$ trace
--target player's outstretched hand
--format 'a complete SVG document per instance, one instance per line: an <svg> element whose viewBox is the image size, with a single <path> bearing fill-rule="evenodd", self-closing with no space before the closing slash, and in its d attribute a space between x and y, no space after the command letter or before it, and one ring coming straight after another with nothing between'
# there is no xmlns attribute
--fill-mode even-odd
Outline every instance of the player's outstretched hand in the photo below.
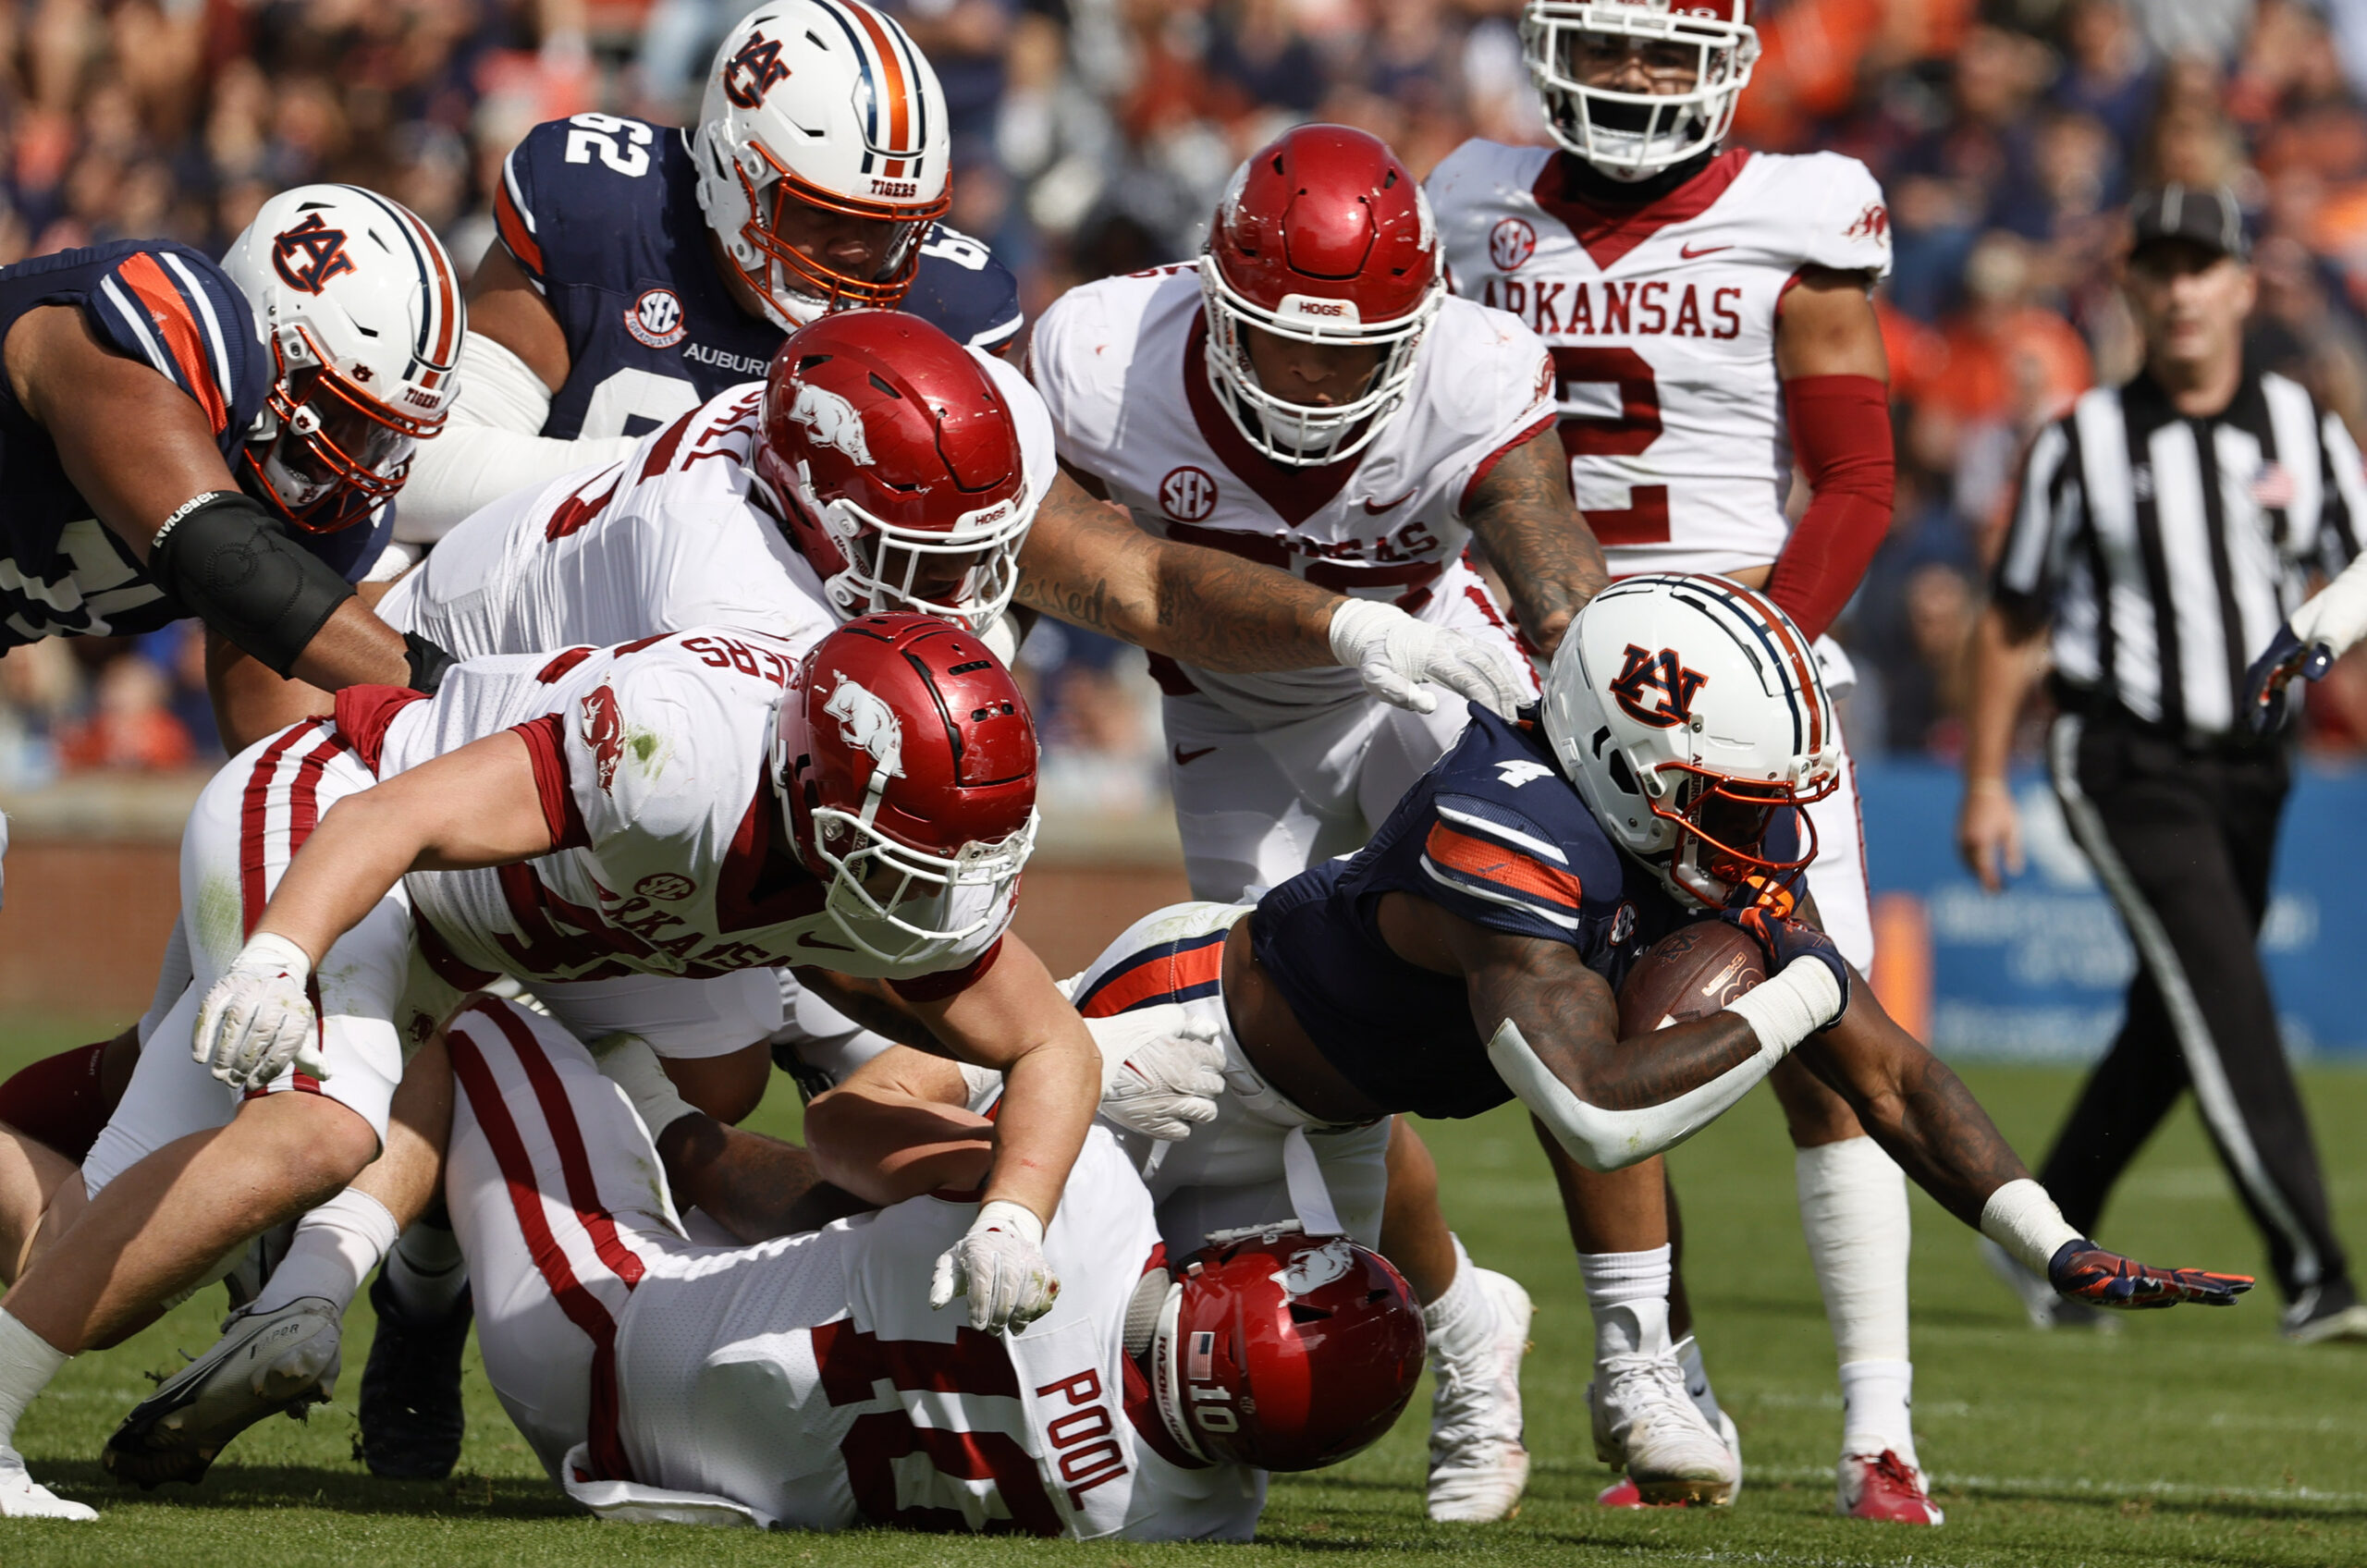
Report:
<svg viewBox="0 0 2367 1568"><path fill-rule="evenodd" d="M2051 1258L2047 1271L2050 1283L2064 1297L2098 1306L2131 1309L2165 1307L2180 1304L2227 1306L2254 1285L2252 1277L2187 1268L2168 1269L2151 1267L2105 1250L2083 1237L2065 1243Z"/></svg>
<svg viewBox="0 0 2367 1568"><path fill-rule="evenodd" d="M971 1327L981 1331L1006 1328L1016 1333L1050 1310L1061 1288L1041 1250L1043 1222L1031 1210L1010 1201L994 1201L983 1205L969 1231L936 1261L929 1301L932 1309L944 1309L957 1294L968 1296Z"/></svg>
<svg viewBox="0 0 2367 1568"><path fill-rule="evenodd" d="M1216 1119L1218 1096L1225 1091L1220 1025L1215 1019L1196 1017L1185 1004L1163 1003L1085 1021L1103 1056L1101 1114L1121 1126L1159 1140L1180 1140Z"/></svg>
<svg viewBox="0 0 2367 1568"><path fill-rule="evenodd" d="M2288 717L2287 688L2296 677L2313 681L2323 679L2335 659L2332 648L2323 642L2303 643L2289 623L2281 624L2268 647L2248 669L2242 717L2253 735L2264 735L2279 729Z"/></svg>
<svg viewBox="0 0 2367 1568"><path fill-rule="evenodd" d="M247 1092L263 1088L290 1066L319 1080L330 1076L320 1047L318 1018L308 992L312 965L302 948L285 938L265 932L251 937L202 1001L192 1041L192 1057L226 1084Z"/></svg>
<svg viewBox="0 0 2367 1568"><path fill-rule="evenodd" d="M1816 1027L1828 1029L1846 1014L1850 996L1849 970L1832 939L1817 928L1779 913L1758 888L1748 887L1738 888L1720 916L1757 941L1767 960L1767 975L1772 979L1794 962L1806 961L1822 963L1831 973L1838 989L1839 1006ZM1789 908L1788 897L1780 907Z"/></svg>
<svg viewBox="0 0 2367 1568"><path fill-rule="evenodd" d="M1368 692L1392 705L1425 715L1435 710L1440 698L1428 687L1433 683L1509 717L1529 696L1525 683L1499 653L1460 631L1424 623L1392 606L1344 598L1334 606L1328 637L1337 663L1355 670Z"/></svg>

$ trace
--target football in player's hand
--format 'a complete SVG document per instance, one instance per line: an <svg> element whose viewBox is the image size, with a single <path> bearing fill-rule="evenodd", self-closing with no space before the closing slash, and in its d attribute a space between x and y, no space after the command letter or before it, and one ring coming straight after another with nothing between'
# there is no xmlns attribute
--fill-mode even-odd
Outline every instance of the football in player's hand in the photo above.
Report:
<svg viewBox="0 0 2367 1568"><path fill-rule="evenodd" d="M1628 1039L1717 1011L1766 978L1764 953L1755 940L1724 920L1706 919L1686 925L1661 939L1634 966L1619 990L1620 1036Z"/></svg>

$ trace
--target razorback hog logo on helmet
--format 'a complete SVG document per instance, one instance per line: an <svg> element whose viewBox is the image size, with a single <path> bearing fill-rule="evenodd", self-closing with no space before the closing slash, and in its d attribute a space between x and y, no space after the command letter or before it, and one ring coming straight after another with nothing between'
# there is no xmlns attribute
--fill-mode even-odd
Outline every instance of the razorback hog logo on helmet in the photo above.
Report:
<svg viewBox="0 0 2367 1568"><path fill-rule="evenodd" d="M842 452L858 464L867 467L874 463L860 412L849 399L822 386L800 382L789 412L790 421L810 429L816 443Z"/></svg>
<svg viewBox="0 0 2367 1568"><path fill-rule="evenodd" d="M583 699L581 705L582 739L594 754L597 786L604 791L609 790L623 749L624 727L619 705L610 687L604 683Z"/></svg>
<svg viewBox="0 0 2367 1568"><path fill-rule="evenodd" d="M849 745L871 755L878 771L890 778L902 777L901 763L901 724L893 709L884 699L842 674L838 674L839 684L825 704L825 714L840 720L840 737Z"/></svg>
<svg viewBox="0 0 2367 1568"><path fill-rule="evenodd" d="M1609 690L1624 713L1637 721L1656 728L1670 728L1691 720L1693 700L1709 677L1684 666L1679 655L1672 648L1654 653L1631 643L1625 648L1622 670L1609 684ZM1647 706L1648 696L1657 698Z"/></svg>
<svg viewBox="0 0 2367 1568"><path fill-rule="evenodd" d="M722 78L725 93L731 103L744 110L759 107L771 88L792 73L780 59L781 45L754 31L726 65Z"/></svg>
<svg viewBox="0 0 2367 1568"><path fill-rule="evenodd" d="M302 223L276 236L272 255L275 270L290 288L318 296L331 278L358 269L347 247L347 232L328 227L323 214L315 211Z"/></svg>
<svg viewBox="0 0 2367 1568"><path fill-rule="evenodd" d="M1352 1245L1345 1238L1334 1239L1311 1251L1302 1253L1271 1277L1290 1297L1305 1297L1335 1280L1344 1277L1355 1264Z"/></svg>

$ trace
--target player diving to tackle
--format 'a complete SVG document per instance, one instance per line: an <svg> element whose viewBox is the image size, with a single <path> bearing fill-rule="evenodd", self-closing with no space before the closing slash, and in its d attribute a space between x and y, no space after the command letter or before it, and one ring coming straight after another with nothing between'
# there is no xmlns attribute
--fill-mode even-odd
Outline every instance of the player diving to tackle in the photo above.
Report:
<svg viewBox="0 0 2367 1568"><path fill-rule="evenodd" d="M1039 1242L1099 1093L1099 1053L1032 952L1005 930L1036 826L1034 727L1007 671L971 634L924 617L883 617L841 628L799 661L783 643L737 629L457 666L435 698L378 687L349 691L336 717L294 727L233 760L202 795L184 842L184 911L199 979L163 1032L195 1047L144 1052L129 1091L81 1173L13 1132L0 1142L0 1237L13 1281L0 1321L0 1439L68 1354L117 1340L230 1262L251 1236L342 1189L383 1147L406 1051L428 1036L462 995L505 974L527 982L563 1018L570 987L592 995L586 1032L618 1027L597 983L643 974L695 978L799 963L889 981L950 1050L1012 1070L1014 1098L997 1126L998 1162L976 1220L939 1270L939 1300L966 1292L976 1327L1031 1319L1056 1292ZM183 1468L177 1446L227 1440L183 1410L148 1409L153 1448ZM0 1512L89 1517L32 1483L10 1452ZM136 1452L117 1443L114 1468L137 1479Z"/></svg>
<svg viewBox="0 0 2367 1568"><path fill-rule="evenodd" d="M1574 610L1604 582L1600 557L1573 502L1554 424L1552 370L1542 342L1518 321L1447 294L1436 223L1412 175L1384 144L1362 131L1320 124L1295 129L1245 160L1221 200L1197 263L1081 286L1048 309L1029 346L1029 370L1052 411L1062 465L1130 512L1143 532L1262 561L1351 596L1333 620L1416 625L1475 640L1520 675L1505 713L1535 692L1528 659L1466 551L1476 545L1498 566L1533 647L1551 653ZM1171 790L1193 894L1233 903L1356 846L1465 727L1463 706L1398 707L1340 670L1275 665L1209 666L1186 655L1158 660ZM1423 1297L1439 1370L1428 1488L1432 1518L1480 1523L1508 1514L1526 1483L1516 1371L1532 1308L1515 1280L1468 1263L1437 1207L1434 1170L1410 1126L1395 1130L1384 1251Z"/></svg>
<svg viewBox="0 0 2367 1568"><path fill-rule="evenodd" d="M499 496L585 465L623 457L640 436L761 373L785 334L834 310L877 306L911 311L966 345L999 351L1014 341L1022 322L1016 281L982 243L939 222L950 204L950 116L935 71L897 21L858 0L772 0L739 19L716 51L696 125L679 129L598 112L536 126L507 157L494 200L497 233L470 284L471 330L460 350L466 386L452 417L452 439L419 466L398 533L415 551Z"/></svg>
<svg viewBox="0 0 2367 1568"><path fill-rule="evenodd" d="M1043 1239L1043 1260L1063 1287L1049 1311L1021 1332L987 1332L930 1306L937 1260L963 1235L995 1161L995 1125L965 1107L965 1072L937 1058L934 1098L875 1084L868 1069L816 1101L808 1131L831 1179L884 1209L815 1228L849 1208L804 1151L717 1122L679 1098L639 1042L610 1043L600 1061L550 1020L489 998L461 1012L447 1032L456 1089L443 1191L481 1295L480 1326L488 1379L548 1472L580 1502L609 1519L836 1530L858 1525L1128 1539L1250 1539L1263 1505L1266 1470L1308 1470L1348 1457L1387 1431L1410 1397L1422 1366L1422 1328L1406 1286L1386 1262L1344 1238L1267 1231L1173 1253L1161 1245L1143 1185L1105 1129L1089 1133ZM705 1221L696 1233L740 1244L693 1244L675 1204Z"/></svg>
<svg viewBox="0 0 2367 1568"><path fill-rule="evenodd" d="M1166 1155L1151 1183L1164 1204L1195 1181L1240 1224L1289 1215L1288 1130L1304 1133L1335 1193L1371 1190L1354 1164L1380 1158L1338 1135L1399 1110L1466 1117L1519 1097L1586 1170L1613 1170L1650 1158L1707 1126L1782 1061L1797 1055L1948 1212L1997 1241L2068 1296L2116 1307L2229 1303L2251 1283L2243 1276L2152 1268L2110 1254L2073 1232L1955 1075L1895 1024L1826 935L1748 900L1789 883L1815 853L1798 810L1834 784L1837 764L1830 703L1806 638L1771 602L1720 577L1652 577L1616 582L1583 609L1550 669L1542 706L1511 721L1475 707L1464 738L1406 795L1367 848L1293 878L1247 907L1197 902L1158 912L1111 944L1074 987L1087 1017L1180 1004L1227 1048L1227 1089L1217 1118ZM1671 930L1723 915L1760 941L1770 978L1714 1015L1621 1041L1615 992L1633 965ZM1710 1501L1717 1480L1637 1466L1635 1479L1646 1501ZM1637 1354L1633 1375L1675 1380L1666 1358Z"/></svg>
<svg viewBox="0 0 2367 1568"><path fill-rule="evenodd" d="M1855 680L1844 653L1823 633L1849 599L1888 527L1893 492L1885 361L1869 288L1891 264L1883 192L1859 162L1838 154L1772 155L1720 146L1760 47L1742 1L1529 0L1521 16L1523 46L1554 148L1466 141L1429 177L1453 285L1460 294L1517 313L1551 346L1571 484L1614 573L1716 571L1761 589L1809 636L1834 692ZM1905 1176L1803 1060L1770 1075L1795 1143L1799 1207L1838 1354L1843 1411L1835 1505L1858 1517L1939 1524L1922 1486L1911 1420L1907 1273L1910 1231ZM1649 1468L1679 1463L1739 1482L1740 1469L1673 1280L1663 1172L1651 1164L1600 1177L1582 1170L1539 1132L1561 1182L1604 1354L1662 1347L1681 1361L1699 1415L1658 1398L1659 1381L1595 1380L1598 1402L1660 1405L1628 1422ZM1838 786L1809 808L1823 848L1806 876L1824 928L1859 973L1870 971L1874 947L1852 763L1840 746ZM1786 508L1797 464L1809 496L1796 521ZM1635 1501L1633 1485L1620 1482L1601 1501Z"/></svg>

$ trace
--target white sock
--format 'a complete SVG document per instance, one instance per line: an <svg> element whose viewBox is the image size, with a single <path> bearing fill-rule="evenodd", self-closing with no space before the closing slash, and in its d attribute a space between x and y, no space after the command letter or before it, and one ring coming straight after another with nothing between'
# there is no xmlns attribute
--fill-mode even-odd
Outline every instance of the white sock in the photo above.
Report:
<svg viewBox="0 0 2367 1568"><path fill-rule="evenodd" d="M1907 1288L1910 1222L1904 1172L1872 1139L1863 1136L1796 1151L1796 1180L1803 1225L1840 1364L1909 1359Z"/></svg>
<svg viewBox="0 0 2367 1568"><path fill-rule="evenodd" d="M1432 1353L1450 1356L1483 1341L1496 1329L1496 1305L1478 1280L1476 1268L1458 1237L1451 1237L1457 1270L1448 1289L1421 1310Z"/></svg>
<svg viewBox="0 0 2367 1568"><path fill-rule="evenodd" d="M1684 1372L1687 1395L1713 1428L1718 1427L1721 1408L1710 1382L1697 1338L1689 1334L1674 1347L1680 1367Z"/></svg>
<svg viewBox="0 0 2367 1568"><path fill-rule="evenodd" d="M1662 1354L1669 1353L1668 1302L1672 1268L1672 1249L1665 1244L1645 1251L1577 1256L1582 1278L1596 1329L1596 1360L1622 1354Z"/></svg>
<svg viewBox="0 0 2367 1568"><path fill-rule="evenodd" d="M468 1275L455 1233L449 1227L422 1220L405 1230L387 1258L386 1276L390 1292L407 1317L420 1323L438 1321L449 1315L468 1282Z"/></svg>
<svg viewBox="0 0 2367 1568"><path fill-rule="evenodd" d="M4 1309L0 1309L0 1449L13 1452L15 1429L24 1412L70 1357L58 1350Z"/></svg>
<svg viewBox="0 0 2367 1568"><path fill-rule="evenodd" d="M1912 1365L1904 1360L1868 1360L1842 1364L1838 1371L1845 1407L1843 1453L1876 1455L1888 1449L1909 1464L1920 1467L1915 1450L1911 1418Z"/></svg>
<svg viewBox="0 0 2367 1568"><path fill-rule="evenodd" d="M399 1229L393 1216L377 1199L350 1187L309 1211L298 1224L287 1253L249 1309L256 1313L270 1313L305 1297L325 1298L342 1313L370 1272L394 1243Z"/></svg>

